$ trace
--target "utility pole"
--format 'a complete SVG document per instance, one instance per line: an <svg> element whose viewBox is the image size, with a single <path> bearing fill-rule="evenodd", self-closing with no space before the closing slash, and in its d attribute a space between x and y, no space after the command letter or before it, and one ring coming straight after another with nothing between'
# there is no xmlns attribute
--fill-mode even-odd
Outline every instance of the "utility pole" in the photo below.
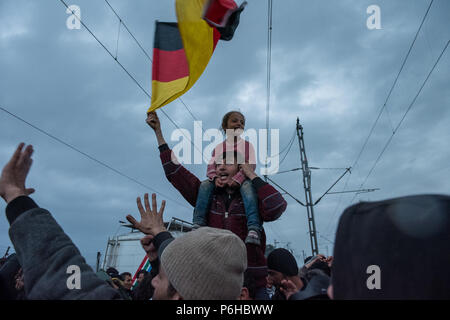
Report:
<svg viewBox="0 0 450 320"><path fill-rule="evenodd" d="M305 192L306 206L308 217L308 221L309 231L312 253L313 256L318 254L318 245L316 233L316 229L314 217L313 205L313 201L311 191L311 173L307 160L304 142L303 137L303 129L299 122L299 118L297 118L297 134L299 143L301 159L302 168L303 176L303 183Z"/></svg>
<svg viewBox="0 0 450 320"><path fill-rule="evenodd" d="M351 173L351 167L347 168L325 168L309 167L306 154L303 136L303 128L300 124L299 119L297 116L296 128L299 144L301 160L301 167L279 172L278 173L284 173L298 170L302 170L303 176L303 183L305 194L306 204L305 204L295 197L266 175L264 177L301 205L306 207L307 211L309 231L312 255L314 256L319 253L318 247L317 234L314 216L314 212L313 207L319 203L327 194L350 193L364 193L379 190L378 188L335 192L330 192L333 188L347 173ZM345 169L345 172L328 188L326 192L322 195L314 202L312 198L311 181L311 169ZM332 244L334 243L322 236L320 236Z"/></svg>
<svg viewBox="0 0 450 320"><path fill-rule="evenodd" d="M98 272L100 268L100 263L101 253L99 252L97 252L96 263L96 272Z"/></svg>

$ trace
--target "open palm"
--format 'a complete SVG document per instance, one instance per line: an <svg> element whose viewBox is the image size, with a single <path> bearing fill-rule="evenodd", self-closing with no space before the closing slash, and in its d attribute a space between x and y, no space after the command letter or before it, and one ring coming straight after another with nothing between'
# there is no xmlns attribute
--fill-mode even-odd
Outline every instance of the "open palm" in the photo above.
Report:
<svg viewBox="0 0 450 320"><path fill-rule="evenodd" d="M162 201L161 206L158 212L157 207L156 194L152 194L152 207L151 209L147 192L144 196L144 203L145 209L142 205L141 199L139 196L137 199L137 205L139 212L141 216L141 221L139 222L131 215L127 215L126 218L135 228L146 234L155 236L159 233L166 230L164 226L163 218L163 214L165 206L165 200Z"/></svg>

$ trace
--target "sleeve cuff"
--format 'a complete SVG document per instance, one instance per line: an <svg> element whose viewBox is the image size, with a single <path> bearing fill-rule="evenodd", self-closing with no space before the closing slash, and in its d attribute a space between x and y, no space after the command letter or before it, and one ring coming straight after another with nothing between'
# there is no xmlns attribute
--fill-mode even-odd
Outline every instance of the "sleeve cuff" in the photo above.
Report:
<svg viewBox="0 0 450 320"><path fill-rule="evenodd" d="M170 150L170 149L167 143L160 145L158 148L160 152L161 153L165 151Z"/></svg>
<svg viewBox="0 0 450 320"><path fill-rule="evenodd" d="M266 185L268 184L259 177L257 177L252 180L252 183L256 190L258 192L260 188L261 188Z"/></svg>
<svg viewBox="0 0 450 320"><path fill-rule="evenodd" d="M232 180L240 185L242 185L242 183L238 178L232 177Z"/></svg>
<svg viewBox="0 0 450 320"><path fill-rule="evenodd" d="M160 247L162 243L169 239L173 238L171 234L167 231L163 231L165 232L161 232L156 235L153 240L153 243L157 251Z"/></svg>
<svg viewBox="0 0 450 320"><path fill-rule="evenodd" d="M159 266L159 258L154 259L156 260L150 261L150 262L152 269L153 271L153 269L156 270Z"/></svg>
<svg viewBox="0 0 450 320"><path fill-rule="evenodd" d="M10 225L16 220L18 216L27 211L36 208L38 208L38 206L30 197L26 196L19 196L9 203L6 208L6 214L8 221Z"/></svg>

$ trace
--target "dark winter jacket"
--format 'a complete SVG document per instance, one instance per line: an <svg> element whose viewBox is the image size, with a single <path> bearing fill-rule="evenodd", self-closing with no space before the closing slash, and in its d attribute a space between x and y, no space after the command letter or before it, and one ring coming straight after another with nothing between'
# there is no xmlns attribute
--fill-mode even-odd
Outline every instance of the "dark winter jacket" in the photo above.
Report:
<svg viewBox="0 0 450 320"><path fill-rule="evenodd" d="M18 261L16 254L11 254L6 260L5 258L5 262L0 268L0 300L19 300L19 291L15 287L15 277L21 267Z"/></svg>
<svg viewBox="0 0 450 320"><path fill-rule="evenodd" d="M314 270L309 270L306 274L306 279L302 278L304 286L301 290L291 296L288 300L329 300L327 294L327 290L330 283L330 277L321 270L317 269L312 269Z"/></svg>
<svg viewBox="0 0 450 320"><path fill-rule="evenodd" d="M77 248L47 210L39 208L31 198L24 196L20 196L9 203L6 209L6 214L10 225L9 234L17 255L19 262L23 269L26 299L43 299L48 300L71 299L120 299L119 293L98 277L82 256ZM68 289L69 277L75 273L70 271L69 266L78 266L80 271L80 288Z"/></svg>
<svg viewBox="0 0 450 320"><path fill-rule="evenodd" d="M353 205L345 210L340 219L335 239L332 279L334 299L350 300L361 299L367 300L372 299L376 300L397 299L408 300L425 299L450 300L450 274L447 269L450 264L450 197L442 195L415 195L374 202L363 202Z"/></svg>

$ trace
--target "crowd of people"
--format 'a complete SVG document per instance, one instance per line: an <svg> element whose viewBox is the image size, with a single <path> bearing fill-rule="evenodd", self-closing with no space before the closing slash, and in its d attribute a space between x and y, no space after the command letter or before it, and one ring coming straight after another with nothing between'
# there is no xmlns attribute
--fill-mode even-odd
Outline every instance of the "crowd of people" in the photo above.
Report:
<svg viewBox="0 0 450 320"><path fill-rule="evenodd" d="M132 288L132 274L111 268L96 272L88 265L75 245L58 224L50 212L40 207L30 196L35 190L24 186L32 162L33 146L21 143L3 169L0 179L0 195L7 203L6 216L10 225L9 234L16 253L9 256L0 267L0 299L39 299L204 300L244 300L379 299L450 299L450 275L446 272L436 272L450 263L450 197L437 195L411 196L376 202L361 202L346 209L340 219L336 236L333 256L327 257L321 254L307 258L300 267L291 251L277 247L266 256L266 236L262 224L277 220L286 209L287 203L279 192L255 173L255 165L251 155L253 147L240 137L245 125L245 118L240 112L232 111L223 116L222 127L228 138L214 149L212 161L208 166L207 179L203 182L179 163L163 137L160 122L155 112L148 114L147 123L155 131L163 169L168 180L194 209L193 217L194 229L176 238L164 228L163 217L165 203L163 199L159 208L155 194L137 198L137 207L140 214L139 220L130 215L126 218L137 229L145 234L141 244L152 265L151 272L140 271L137 285ZM67 269L75 265L79 271L79 286L71 286Z"/></svg>

